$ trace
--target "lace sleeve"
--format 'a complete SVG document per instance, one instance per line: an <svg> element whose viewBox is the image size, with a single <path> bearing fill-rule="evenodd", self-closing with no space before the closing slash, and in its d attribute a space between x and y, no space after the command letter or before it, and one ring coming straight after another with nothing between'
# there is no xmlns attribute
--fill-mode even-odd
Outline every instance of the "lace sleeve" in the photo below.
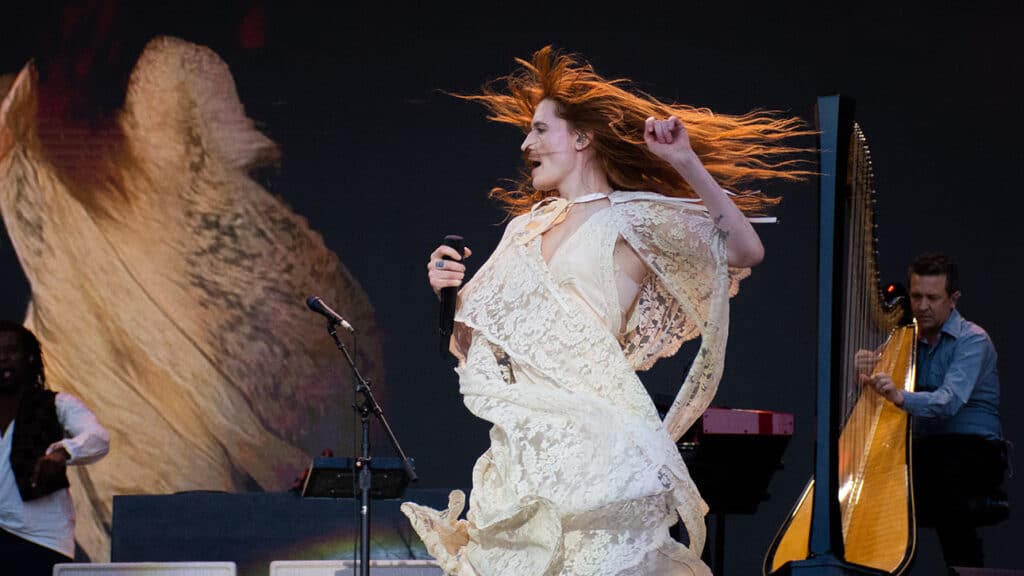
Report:
<svg viewBox="0 0 1024 576"><path fill-rule="evenodd" d="M462 303L466 296L477 287L471 278L460 290L457 298L455 322L449 350L458 360L461 366L472 342L472 330L462 322ZM522 214L512 219L507 225L497 246L478 271L477 275L484 271L494 260L499 259L511 242L517 231L521 230L528 220L529 214Z"/></svg>
<svg viewBox="0 0 1024 576"><path fill-rule="evenodd" d="M702 335L701 347L665 421L666 427L674 439L678 439L707 407L714 395L722 372L728 329L728 299L738 291L738 282L749 274L749 269L732 269L728 268L724 237L699 206L667 199L655 200L641 198L636 201L620 201L615 204L617 222L621 234L647 264L652 274L641 290L629 330L622 339L624 354L639 371L648 368L661 358L673 355L686 340Z"/></svg>
<svg viewBox="0 0 1024 576"><path fill-rule="evenodd" d="M623 349L627 357L637 370L648 370L660 359L673 356L683 343L700 335L702 325L707 321L716 266L711 250L711 243L716 234L716 227L699 207L692 205L675 205L650 202L630 202L617 205L621 234L645 261L653 273L642 286L622 340ZM740 281L751 273L748 268L729 268L729 297L737 295Z"/></svg>

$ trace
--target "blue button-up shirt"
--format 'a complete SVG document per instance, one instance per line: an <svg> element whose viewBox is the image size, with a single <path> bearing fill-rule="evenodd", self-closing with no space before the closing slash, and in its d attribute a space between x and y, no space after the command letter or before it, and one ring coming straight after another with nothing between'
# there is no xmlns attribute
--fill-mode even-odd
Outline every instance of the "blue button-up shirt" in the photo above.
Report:
<svg viewBox="0 0 1024 576"><path fill-rule="evenodd" d="M990 439L1001 439L1002 435L998 412L1000 392L996 350L987 333L979 326L966 320L954 309L942 327L936 342L920 341L918 347L915 392L905 392L903 409L914 417L914 435L920 437L941 434L966 434L977 435Z"/></svg>

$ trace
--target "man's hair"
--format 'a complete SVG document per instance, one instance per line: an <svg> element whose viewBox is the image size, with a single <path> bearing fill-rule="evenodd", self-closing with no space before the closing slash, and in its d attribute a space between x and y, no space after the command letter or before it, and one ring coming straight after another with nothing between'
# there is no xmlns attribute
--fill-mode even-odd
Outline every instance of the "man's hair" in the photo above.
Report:
<svg viewBox="0 0 1024 576"><path fill-rule="evenodd" d="M34 334L20 323L6 320L0 320L0 333L12 333L17 335L22 349L30 358L30 367L34 375L31 379L31 388L40 389L45 389L45 377L42 352L40 343Z"/></svg>
<svg viewBox="0 0 1024 576"><path fill-rule="evenodd" d="M915 274L919 276L940 276L944 275L946 278L946 291L949 296L960 290L957 264L953 259L946 255L941 253L926 253L921 255L912 262L908 269L908 285L911 276Z"/></svg>

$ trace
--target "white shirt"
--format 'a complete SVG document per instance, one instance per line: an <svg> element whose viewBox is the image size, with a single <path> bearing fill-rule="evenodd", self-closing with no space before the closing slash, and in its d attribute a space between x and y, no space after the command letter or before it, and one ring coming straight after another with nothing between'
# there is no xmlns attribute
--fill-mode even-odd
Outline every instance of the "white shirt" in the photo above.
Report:
<svg viewBox="0 0 1024 576"><path fill-rule="evenodd" d="M54 550L72 559L75 551L74 535L75 517L71 495L66 488L28 502L22 501L10 462L13 434L16 422L12 421L0 437L0 528L31 542ZM62 447L71 455L66 464L73 465L87 464L100 460L109 450L109 435L92 413L80 400L70 394L58 393L55 399L57 417L63 428L71 437L56 442L47 448L46 455Z"/></svg>

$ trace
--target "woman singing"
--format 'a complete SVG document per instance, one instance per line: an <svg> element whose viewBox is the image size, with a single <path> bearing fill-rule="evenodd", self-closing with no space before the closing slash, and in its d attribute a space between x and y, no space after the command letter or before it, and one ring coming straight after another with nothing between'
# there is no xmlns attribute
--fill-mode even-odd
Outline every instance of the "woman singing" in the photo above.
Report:
<svg viewBox="0 0 1024 576"><path fill-rule="evenodd" d="M758 179L798 179L806 175L790 155L801 150L783 144L785 139L807 133L798 119L780 119L761 112L730 116L661 101L595 74L591 66L547 48L540 50L516 72L466 98L486 105L495 121L521 126L527 134L521 147L530 175L514 190L495 189L492 193L513 215L496 250L460 292L452 347L465 403L474 414L492 423L490 449L476 461L468 517L459 519L466 497L453 491L448 509L440 512L410 502L401 507L444 571L462 576L587 574L634 575L710 574L701 558L706 508L674 443L710 405L722 371L728 328L729 299L750 267L762 261L764 249L748 218L778 201L753 192L726 193ZM677 352L682 342L701 335L700 349L664 422L636 373ZM434 291L461 285L465 268L457 251L442 245L430 255L428 279ZM668 529L682 518L689 537L690 548L671 538Z"/></svg>

